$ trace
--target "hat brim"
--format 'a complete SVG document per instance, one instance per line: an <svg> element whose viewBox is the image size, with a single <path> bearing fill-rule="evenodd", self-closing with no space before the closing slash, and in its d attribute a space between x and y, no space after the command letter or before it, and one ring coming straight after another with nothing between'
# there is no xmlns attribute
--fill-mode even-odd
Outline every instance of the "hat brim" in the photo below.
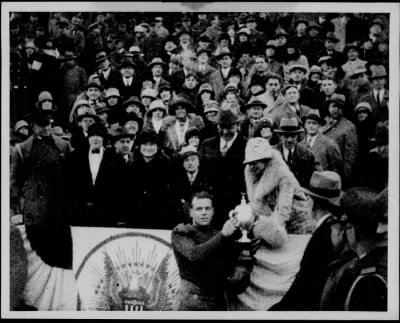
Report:
<svg viewBox="0 0 400 323"><path fill-rule="evenodd" d="M216 59L219 60L224 57L227 56L229 56L231 58L233 57L232 53L222 53L224 54L220 54L216 55Z"/></svg>
<svg viewBox="0 0 400 323"><path fill-rule="evenodd" d="M272 159L272 155L268 157L266 156L257 158L245 159L243 162L244 165L248 164L252 162L264 160L268 160Z"/></svg>
<svg viewBox="0 0 400 323"><path fill-rule="evenodd" d="M322 200L327 201L335 206L340 206L340 202L343 194L343 191L340 191L340 195L337 197L331 198L327 197L314 193L311 191L305 188L303 188L304 192L311 196Z"/></svg>
<svg viewBox="0 0 400 323"><path fill-rule="evenodd" d="M309 119L317 121L321 126L323 126L327 123L326 120L320 117L312 115L313 116L306 116L302 118L303 123L305 123L306 120Z"/></svg>
<svg viewBox="0 0 400 323"><path fill-rule="evenodd" d="M194 106L191 103L187 102L176 102L178 103L173 103L169 108L169 114L173 116L175 115L175 112L178 105L184 105L187 112L188 113L193 113L195 110Z"/></svg>
<svg viewBox="0 0 400 323"><path fill-rule="evenodd" d="M91 118L92 118L96 121L94 122L98 122L100 121L100 117L97 115L93 115L81 114L83 115L78 115L76 119L78 123L79 122L83 120L81 119L88 118L86 117Z"/></svg>
<svg viewBox="0 0 400 323"><path fill-rule="evenodd" d="M151 68L155 65L162 65L160 66L165 67L168 65L164 62L152 62L154 63L150 63L149 62L148 67Z"/></svg>
<svg viewBox="0 0 400 323"><path fill-rule="evenodd" d="M181 160L185 159L186 157L194 155L199 156L199 152L195 151L189 151L191 152L186 152L180 155Z"/></svg>
<svg viewBox="0 0 400 323"><path fill-rule="evenodd" d="M284 134L299 134L305 131L303 129L293 130L283 130L277 129L273 131L275 132L273 133Z"/></svg>

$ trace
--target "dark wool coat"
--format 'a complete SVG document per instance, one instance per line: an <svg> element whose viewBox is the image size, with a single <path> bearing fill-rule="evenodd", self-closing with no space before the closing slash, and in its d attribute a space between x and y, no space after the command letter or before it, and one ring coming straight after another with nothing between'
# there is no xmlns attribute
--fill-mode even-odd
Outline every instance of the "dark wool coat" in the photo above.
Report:
<svg viewBox="0 0 400 323"><path fill-rule="evenodd" d="M139 78L135 75L134 74L132 82L130 86L125 86L122 75L121 75L111 83L111 87L114 87L118 89L120 93L121 98L121 102L123 102L128 99L132 96L140 97L142 86L142 80L138 79Z"/></svg>
<svg viewBox="0 0 400 323"><path fill-rule="evenodd" d="M12 152L10 168L10 196L11 208L14 214L22 213L24 216L25 224L43 225L60 215L62 210L64 194L64 185L63 168L65 160L68 154L72 149L70 145L65 141L54 136L40 140L34 136L32 136L20 144L16 145Z"/></svg>
<svg viewBox="0 0 400 323"><path fill-rule="evenodd" d="M307 137L306 137L300 142L305 145L310 149L321 166L322 170L326 170L333 171L341 175L342 173L342 157L338 145L332 140L320 133L319 133L316 138L314 143L312 147L309 147L306 141Z"/></svg>
<svg viewBox="0 0 400 323"><path fill-rule="evenodd" d="M304 145L299 142L295 147L295 149L292 158L292 164L288 165L290 169L297 179L302 187L307 188L309 187L311 177L313 172L321 169L318 161L315 157L311 150ZM276 148L281 154L284 160L283 143L279 143Z"/></svg>
<svg viewBox="0 0 400 323"><path fill-rule="evenodd" d="M354 124L350 121L345 118L341 118L341 119L332 123L328 123L324 126L320 128L322 133L326 136L334 140L338 145L341 152L343 163L343 175L342 182L348 183L353 173L354 167L357 159L358 149L358 141L356 128Z"/></svg>
<svg viewBox="0 0 400 323"><path fill-rule="evenodd" d="M207 178L214 188L216 216L213 220L215 228L220 228L224 222L228 219L228 215L229 211L235 208L240 202L241 198L241 193L246 193L244 177L244 154L246 143L246 139L238 135L224 158L220 151L220 137L215 137L207 139L201 144L199 151Z"/></svg>
<svg viewBox="0 0 400 323"><path fill-rule="evenodd" d="M79 149L72 152L68 160L66 169L67 179L68 199L71 224L81 226L115 226L121 221L123 209L122 207L123 199L124 180L125 176L122 172L124 165L123 159L112 150L105 149L95 183L93 185L89 161L89 153L88 149Z"/></svg>

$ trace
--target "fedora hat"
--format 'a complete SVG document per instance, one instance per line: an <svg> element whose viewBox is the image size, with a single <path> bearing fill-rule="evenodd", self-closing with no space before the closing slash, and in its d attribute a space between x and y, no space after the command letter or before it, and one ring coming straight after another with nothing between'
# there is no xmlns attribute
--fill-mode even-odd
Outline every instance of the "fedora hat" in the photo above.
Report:
<svg viewBox="0 0 400 323"><path fill-rule="evenodd" d="M148 65L148 66L150 69L155 65L160 65L165 68L166 64L161 58L157 57L153 58L152 60Z"/></svg>
<svg viewBox="0 0 400 323"><path fill-rule="evenodd" d="M169 114L173 116L175 115L176 108L179 106L184 106L187 112L187 113L191 113L195 110L193 105L191 104L189 100L188 100L184 97L180 96L176 96L171 102L169 106Z"/></svg>
<svg viewBox="0 0 400 323"><path fill-rule="evenodd" d="M325 39L328 40L330 40L336 43L340 41L339 40L336 36L334 32L327 32Z"/></svg>
<svg viewBox="0 0 400 323"><path fill-rule="evenodd" d="M219 112L218 121L218 125L223 126L221 127L227 126L231 126L238 123L239 121L238 115L230 110L224 110Z"/></svg>
<svg viewBox="0 0 400 323"><path fill-rule="evenodd" d="M334 93L327 101L326 99L326 104L328 105L333 102L337 104L339 106L343 107L346 101L346 99L344 95L342 94Z"/></svg>
<svg viewBox="0 0 400 323"><path fill-rule="evenodd" d="M154 101L157 97L157 91L155 89L149 88L144 89L141 93L141 96L139 97L143 98L145 97L152 98Z"/></svg>
<svg viewBox="0 0 400 323"><path fill-rule="evenodd" d="M103 139L107 139L108 138L108 134L106 129L104 125L99 122L95 122L88 127L88 138L92 136L97 135L103 137Z"/></svg>
<svg viewBox="0 0 400 323"><path fill-rule="evenodd" d="M316 121L322 126L326 124L326 120L322 118L321 117L319 111L320 110L314 109L310 109L307 115L303 116L302 119L302 120L304 124L307 119L315 120Z"/></svg>
<svg viewBox="0 0 400 323"><path fill-rule="evenodd" d="M344 213L342 220L352 224L361 231L372 236L376 234L380 218L381 208L378 202L379 192L371 188L361 187L354 187L344 192L341 203Z"/></svg>
<svg viewBox="0 0 400 323"><path fill-rule="evenodd" d="M306 193L315 198L325 200L336 206L340 206L341 198L343 194L342 190L341 177L336 172L330 171L314 171L311 177L310 182L309 189L304 189Z"/></svg>
<svg viewBox="0 0 400 323"><path fill-rule="evenodd" d="M255 137L249 139L246 145L245 152L245 159L243 163L243 164L247 164L256 161L266 159L271 159L273 156L272 148L270 145L268 140L264 138L259 137Z"/></svg>
<svg viewBox="0 0 400 323"><path fill-rule="evenodd" d="M97 53L95 57L95 64L98 65L108 59L108 57L109 57L105 51L101 51Z"/></svg>
<svg viewBox="0 0 400 323"><path fill-rule="evenodd" d="M216 56L216 59L219 60L224 57L227 56L231 57L232 59L233 55L232 53L229 49L225 48L222 48Z"/></svg>
<svg viewBox="0 0 400 323"><path fill-rule="evenodd" d="M209 49L203 48L198 48L196 52L196 55L199 56L203 53L206 53L209 57L211 53L211 51Z"/></svg>
<svg viewBox="0 0 400 323"><path fill-rule="evenodd" d="M128 113L126 113L120 118L119 123L120 126L124 126L127 122L132 121L133 121L137 122L139 130L138 132L140 132L140 129L142 129L143 121L142 119L138 117L136 113L132 112Z"/></svg>
<svg viewBox="0 0 400 323"><path fill-rule="evenodd" d="M229 91L237 93L238 91L239 93L239 90L237 86L233 83L228 83L224 88L224 94L225 94Z"/></svg>
<svg viewBox="0 0 400 323"><path fill-rule="evenodd" d="M302 70L306 75L308 72L308 68L305 66L301 64L293 64L289 69L289 73L291 73L295 70Z"/></svg>
<svg viewBox="0 0 400 323"><path fill-rule="evenodd" d="M112 128L109 133L113 142L117 142L119 140L123 138L128 138L132 139L136 136L135 135L127 132L125 128L121 126L117 126L117 127Z"/></svg>
<svg viewBox="0 0 400 323"><path fill-rule="evenodd" d="M143 143L149 142L154 143L158 146L160 144L158 135L153 131L149 130L145 130L141 132L138 137L137 140L138 145L145 144Z"/></svg>
<svg viewBox="0 0 400 323"><path fill-rule="evenodd" d="M260 100L251 100L246 104L242 106L241 111L243 113L244 113L250 108L256 106L260 106L264 109L268 106Z"/></svg>
<svg viewBox="0 0 400 323"><path fill-rule="evenodd" d="M275 133L282 134L298 134L304 131L300 126L298 121L296 118L292 117L291 118L283 117L280 121L279 128L274 131Z"/></svg>
<svg viewBox="0 0 400 323"><path fill-rule="evenodd" d="M102 91L103 89L103 88L99 80L100 79L94 78L92 78L88 83L85 88L87 91L90 88L96 88L100 90L98 91Z"/></svg>
<svg viewBox="0 0 400 323"><path fill-rule="evenodd" d="M137 67L135 63L130 59L128 58L124 58L121 62L121 64L119 66L120 69L128 67L132 67L134 69Z"/></svg>
<svg viewBox="0 0 400 323"><path fill-rule="evenodd" d="M370 79L373 80L373 79L382 78L386 78L388 75L386 69L383 65L380 65L376 66L372 66L370 67L371 73Z"/></svg>
<svg viewBox="0 0 400 323"><path fill-rule="evenodd" d="M77 122L79 122L83 120L85 118L91 118L96 122L100 122L100 120L99 116L92 112L88 111L88 112L81 114L76 117Z"/></svg>

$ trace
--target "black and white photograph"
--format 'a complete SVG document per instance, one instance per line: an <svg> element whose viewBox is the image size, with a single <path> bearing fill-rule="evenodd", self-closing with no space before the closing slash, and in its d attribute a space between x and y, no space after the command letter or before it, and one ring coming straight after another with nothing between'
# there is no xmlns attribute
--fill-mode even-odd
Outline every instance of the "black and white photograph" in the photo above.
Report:
<svg viewBox="0 0 400 323"><path fill-rule="evenodd" d="M399 3L270 2L5 2L1 3L2 132L1 317L8 319L212 319L216 320L325 319L382 320L399 319L399 34Z"/></svg>

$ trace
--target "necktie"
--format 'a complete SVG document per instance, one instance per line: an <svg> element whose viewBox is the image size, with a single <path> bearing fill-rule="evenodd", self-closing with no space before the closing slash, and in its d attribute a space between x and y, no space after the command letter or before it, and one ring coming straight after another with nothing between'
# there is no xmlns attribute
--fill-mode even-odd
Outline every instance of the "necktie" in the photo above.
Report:
<svg viewBox="0 0 400 323"><path fill-rule="evenodd" d="M95 148L91 150L91 153L94 154L99 154L100 153L100 149L99 148Z"/></svg>
<svg viewBox="0 0 400 323"><path fill-rule="evenodd" d="M226 140L225 143L221 150L221 152L222 156L226 156L226 154L228 150L228 143Z"/></svg>
<svg viewBox="0 0 400 323"><path fill-rule="evenodd" d="M288 155L288 160L287 161L289 166L291 166L292 162L292 152L293 151L289 150Z"/></svg>
<svg viewBox="0 0 400 323"><path fill-rule="evenodd" d="M309 138L308 136L308 144L311 148L312 139L311 135Z"/></svg>
<svg viewBox="0 0 400 323"><path fill-rule="evenodd" d="M381 103L380 100L380 94L378 90L376 97L377 107L378 108L379 108Z"/></svg>
<svg viewBox="0 0 400 323"><path fill-rule="evenodd" d="M194 180L194 174L190 173L188 173L189 180L190 184L193 184Z"/></svg>

